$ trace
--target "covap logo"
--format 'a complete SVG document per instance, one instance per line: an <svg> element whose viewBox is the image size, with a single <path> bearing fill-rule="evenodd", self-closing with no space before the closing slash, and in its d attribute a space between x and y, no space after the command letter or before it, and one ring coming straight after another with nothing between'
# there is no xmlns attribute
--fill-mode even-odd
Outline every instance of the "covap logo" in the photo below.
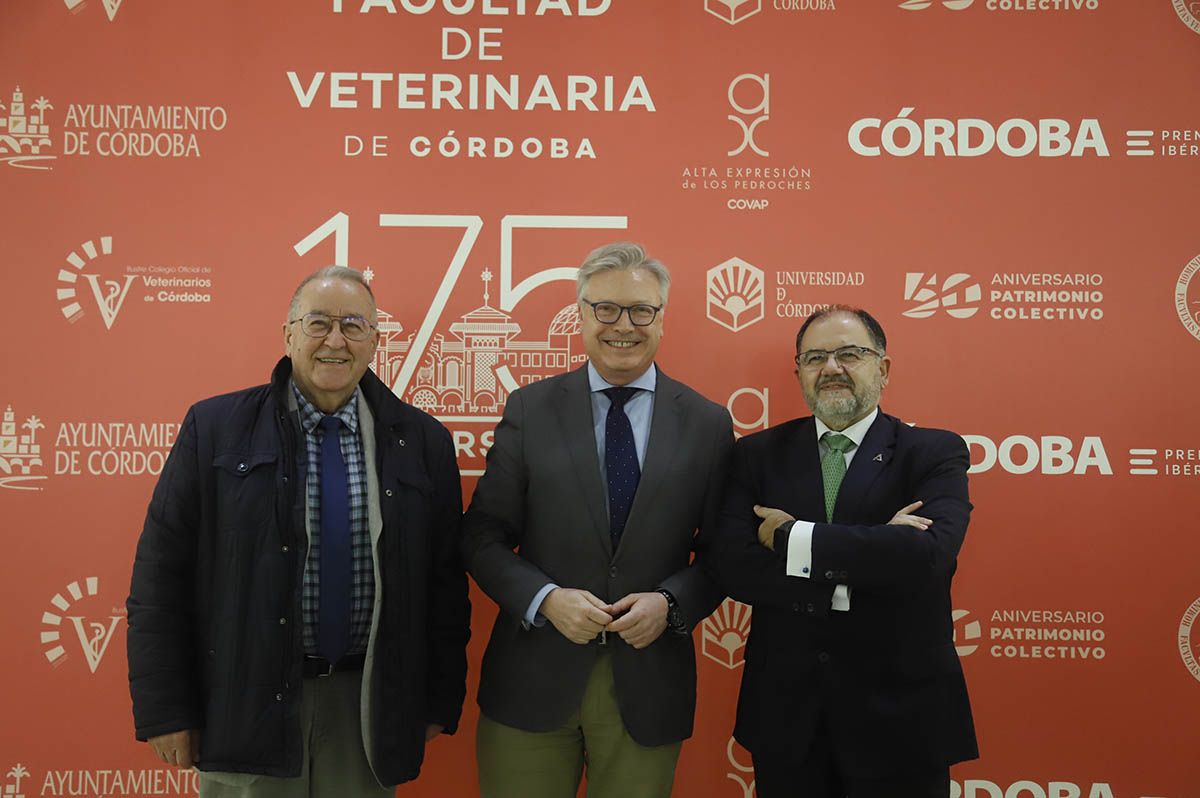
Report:
<svg viewBox="0 0 1200 798"><path fill-rule="evenodd" d="M762 0L705 0L704 6L706 11L731 25L735 25L759 13L762 9Z"/></svg>
<svg viewBox="0 0 1200 798"><path fill-rule="evenodd" d="M742 789L743 798L753 798L756 794L753 764L744 764L738 760L735 749L736 743L734 738L730 736L727 746L727 758L731 770L726 774L728 778L736 782Z"/></svg>
<svg viewBox="0 0 1200 798"><path fill-rule="evenodd" d="M741 259L734 257L712 268L707 273L707 302L706 315L712 321L735 333L763 319L765 306L764 275L760 269Z"/></svg>
<svg viewBox="0 0 1200 798"><path fill-rule="evenodd" d="M125 614L122 609L102 620L94 620L82 614L77 605L81 603L95 604L94 598L99 594L99 577L87 577L81 586L79 581L71 582L65 589L66 596L59 592L50 600L51 608L42 614L43 630L40 637L46 659L57 668L68 659L67 645L70 634L63 631L64 621L69 622L91 673L95 673L101 662L117 627Z"/></svg>
<svg viewBox="0 0 1200 798"><path fill-rule="evenodd" d="M933 316L940 307L953 318L965 319L975 315L980 310L978 306L982 299L982 290L979 282L968 282L973 279L970 274L960 273L951 274L939 285L937 274L907 273L905 280L905 300L916 304L902 313L908 318L927 318Z"/></svg>
<svg viewBox="0 0 1200 798"><path fill-rule="evenodd" d="M748 147L759 156L768 157L769 152L760 148L754 139L755 131L759 124L769 120L770 108L770 75L766 73L760 75L745 73L734 78L729 85L727 94L730 107L737 113L728 115L727 119L738 125L742 133L742 140L739 146L727 152L728 156L732 157L740 154ZM748 106L744 105L737 100L738 87L744 81L750 81L757 86L757 102Z"/></svg>
<svg viewBox="0 0 1200 798"><path fill-rule="evenodd" d="M744 651L750 628L752 610L750 606L738 602L731 598L727 598L702 624L702 653L711 660L731 670L741 667L744 663Z"/></svg>
<svg viewBox="0 0 1200 798"><path fill-rule="evenodd" d="M115 17L119 10L124 0L102 0L102 4L110 22L114 21ZM64 0L64 4L71 13L78 13L86 7L86 0Z"/></svg>

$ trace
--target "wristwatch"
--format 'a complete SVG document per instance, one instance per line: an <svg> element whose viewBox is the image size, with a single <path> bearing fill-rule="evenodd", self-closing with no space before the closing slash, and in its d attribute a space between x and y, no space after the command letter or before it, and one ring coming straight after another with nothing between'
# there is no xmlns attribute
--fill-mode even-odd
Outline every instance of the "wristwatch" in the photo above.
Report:
<svg viewBox="0 0 1200 798"><path fill-rule="evenodd" d="M668 604L667 623L668 629L677 633L684 633L686 629L686 621L676 599L668 590L659 588L657 592L664 596Z"/></svg>

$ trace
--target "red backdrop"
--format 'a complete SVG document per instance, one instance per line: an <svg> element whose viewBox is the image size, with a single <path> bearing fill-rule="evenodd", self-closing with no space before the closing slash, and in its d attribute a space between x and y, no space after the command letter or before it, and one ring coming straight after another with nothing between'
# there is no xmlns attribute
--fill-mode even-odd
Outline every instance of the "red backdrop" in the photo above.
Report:
<svg viewBox="0 0 1200 798"><path fill-rule="evenodd" d="M986 798L1200 797L1195 718L1200 714L1200 595L1194 515L1200 443L1194 403L1200 335L1200 239L1194 210L1200 162L1200 3L1183 0L289 0L182 2L139 0L7 0L0 10L0 205L8 344L0 349L0 494L5 662L0 697L0 788L4 796L189 794L194 782L162 770L132 735L126 680L124 596L146 501L187 405L201 397L264 381L279 353L286 298L301 275L334 261L369 270L387 322L376 370L405 398L432 411L454 430L469 491L509 390L579 362L571 270L592 247L617 238L641 241L675 272L659 365L730 408L741 433L806 413L790 365L794 331L811 307L842 301L869 307L888 329L895 366L883 406L911 422L959 430L971 443L975 513L955 584L956 633L973 698L983 758L954 768L952 795ZM675 795L747 798L752 790L747 754L729 742L749 608L728 601L695 635L701 651L698 726L681 759ZM423 777L401 795L473 794L474 685L494 606L476 593L468 710L460 735L433 743Z"/></svg>

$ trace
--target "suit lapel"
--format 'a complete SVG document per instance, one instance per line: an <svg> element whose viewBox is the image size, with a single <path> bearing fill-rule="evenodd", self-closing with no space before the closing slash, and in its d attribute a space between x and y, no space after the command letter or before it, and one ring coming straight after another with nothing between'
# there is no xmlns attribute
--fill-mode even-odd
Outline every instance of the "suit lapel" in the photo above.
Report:
<svg viewBox="0 0 1200 798"><path fill-rule="evenodd" d="M593 425L591 398L586 365L562 379L560 400L555 406L559 422L582 494L583 500L593 524L594 530L607 554L611 557L612 551L604 493Z"/></svg>
<svg viewBox="0 0 1200 798"><path fill-rule="evenodd" d="M774 462L782 465L780 476L782 480L782 495L789 498L788 504L778 503L779 509L786 509L800 519L816 522L825 521L823 485L814 419L808 417L794 422L788 434L781 436L778 444L782 449L775 453Z"/></svg>
<svg viewBox="0 0 1200 798"><path fill-rule="evenodd" d="M630 532L637 529L641 518L653 504L656 494L670 473L673 461L680 449L679 443L685 419L686 410L681 400L682 386L658 369L654 394L650 432L641 475L622 539L626 539Z"/></svg>
<svg viewBox="0 0 1200 798"><path fill-rule="evenodd" d="M834 519L838 522L857 521L857 511L864 506L864 501L873 482L879 476L890 461L894 452L895 440L895 420L880 411L856 452L840 487L834 509Z"/></svg>

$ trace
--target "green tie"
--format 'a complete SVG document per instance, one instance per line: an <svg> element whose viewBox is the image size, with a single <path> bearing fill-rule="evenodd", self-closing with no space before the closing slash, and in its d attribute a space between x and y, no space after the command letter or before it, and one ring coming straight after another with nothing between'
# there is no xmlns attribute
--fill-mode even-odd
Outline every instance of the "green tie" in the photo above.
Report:
<svg viewBox="0 0 1200 798"><path fill-rule="evenodd" d="M827 448L821 462L825 499L827 522L832 522L834 508L839 489L847 469L844 454L849 449L855 445L854 441L846 436L832 432L825 432L821 439Z"/></svg>

